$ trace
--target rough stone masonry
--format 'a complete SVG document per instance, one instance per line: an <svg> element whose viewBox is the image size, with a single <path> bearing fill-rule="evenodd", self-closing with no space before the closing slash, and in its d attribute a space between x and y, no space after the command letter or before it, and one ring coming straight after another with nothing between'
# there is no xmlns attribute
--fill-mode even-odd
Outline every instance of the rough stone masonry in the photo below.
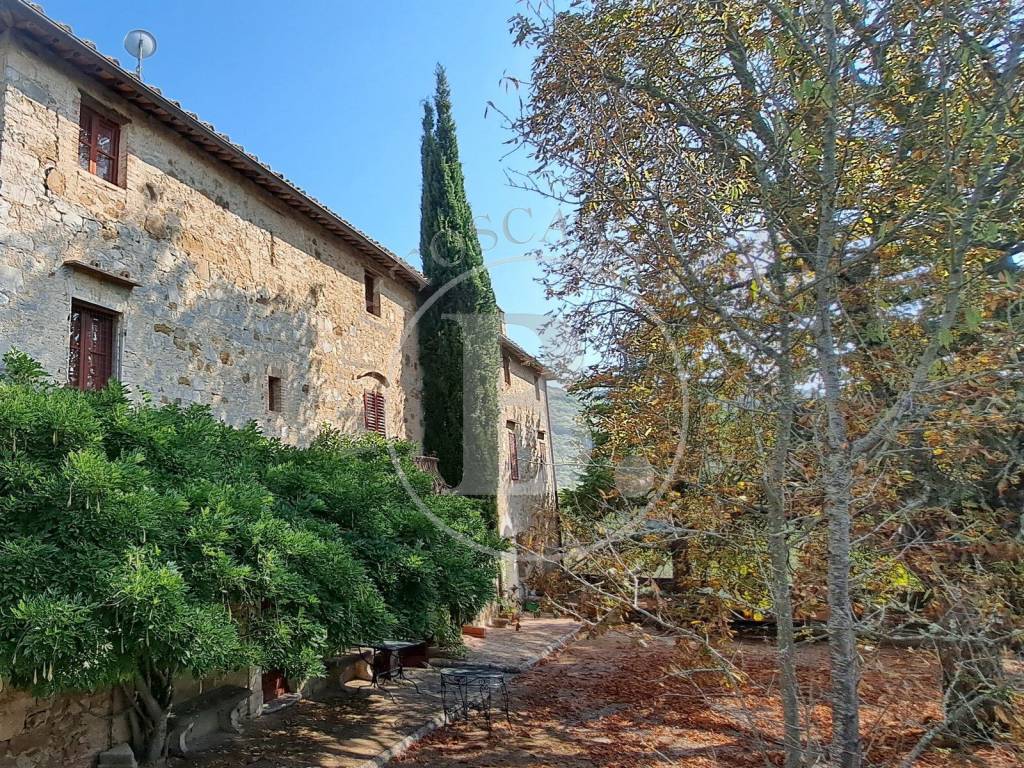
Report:
<svg viewBox="0 0 1024 768"><path fill-rule="evenodd" d="M7 33L1 49L4 77L0 158L0 348L16 346L38 358L58 380L68 378L68 320L73 299L108 309L117 316L116 373L131 388L150 392L158 402L209 403L218 417L238 425L254 418L267 432L291 441L309 440L324 422L352 431L362 428L364 390L386 389L388 433L416 441L422 437L415 330L408 325L417 303L414 285L373 272L379 287L379 316L367 312L363 296L366 267L350 245L283 207L255 184L210 159L152 118ZM112 184L79 166L79 116L84 102L119 120L120 184ZM268 378L281 381L280 410L269 410ZM80 263L97 268L93 272L75 267Z"/></svg>

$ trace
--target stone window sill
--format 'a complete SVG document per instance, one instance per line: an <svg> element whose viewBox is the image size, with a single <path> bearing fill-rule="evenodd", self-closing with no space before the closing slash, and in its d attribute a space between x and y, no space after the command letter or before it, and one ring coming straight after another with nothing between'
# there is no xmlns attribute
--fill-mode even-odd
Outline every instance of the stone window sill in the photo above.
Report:
<svg viewBox="0 0 1024 768"><path fill-rule="evenodd" d="M82 181L93 184L100 189L119 194L123 198L127 199L127 187L112 183L103 178L84 169L76 165L80 184Z"/></svg>

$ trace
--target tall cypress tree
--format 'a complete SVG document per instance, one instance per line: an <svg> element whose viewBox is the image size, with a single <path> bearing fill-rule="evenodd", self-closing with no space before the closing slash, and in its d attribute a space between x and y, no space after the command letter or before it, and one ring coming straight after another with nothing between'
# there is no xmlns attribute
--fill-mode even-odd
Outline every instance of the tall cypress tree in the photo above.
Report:
<svg viewBox="0 0 1024 768"><path fill-rule="evenodd" d="M499 408L497 391L500 362L498 309L465 190L447 79L443 67L437 66L434 104L425 103L421 152L423 178L420 246L430 305L419 321L419 337L424 387L425 449L438 457L440 472L447 482L470 496L495 496L497 484Z"/></svg>

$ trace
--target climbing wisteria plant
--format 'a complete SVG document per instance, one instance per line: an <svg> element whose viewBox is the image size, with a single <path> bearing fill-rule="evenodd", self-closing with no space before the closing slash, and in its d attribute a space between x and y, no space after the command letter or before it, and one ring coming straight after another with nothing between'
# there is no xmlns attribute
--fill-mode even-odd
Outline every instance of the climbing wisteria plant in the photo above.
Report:
<svg viewBox="0 0 1024 768"><path fill-rule="evenodd" d="M128 702L135 752L150 764L162 760L176 679L259 665L302 679L323 673L323 658L355 644L393 635L451 643L459 627L491 599L495 565L483 549L496 544L475 503L455 496L432 496L432 480L412 466L411 446L374 437L351 438L327 431L309 448L289 447L262 435L254 426L236 430L214 419L206 408L134 404L119 384L95 394L52 385L35 362L15 351L5 355L0 392L0 675L11 684L43 694L121 687ZM408 497L391 455L432 513L464 535L451 541Z"/></svg>

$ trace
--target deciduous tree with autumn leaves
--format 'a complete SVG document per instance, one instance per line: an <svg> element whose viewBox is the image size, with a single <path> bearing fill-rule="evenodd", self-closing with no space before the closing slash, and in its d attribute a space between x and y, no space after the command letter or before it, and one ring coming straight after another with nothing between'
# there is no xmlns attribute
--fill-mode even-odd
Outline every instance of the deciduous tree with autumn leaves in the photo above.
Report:
<svg viewBox="0 0 1024 768"><path fill-rule="evenodd" d="M667 523L655 529L679 566L690 568L687 595L668 602L662 618L687 633L692 606L764 609L775 621L785 726L785 764L857 768L865 760L859 711L858 643L895 640L931 646L944 662L945 720L908 751L907 765L937 740L991 739L1011 720L1021 682L1002 673L1002 652L1020 643L1022 567L1021 288L1023 141L1021 71L1024 7L1011 1L716 0L712 2L594 0L557 11L543 2L512 22L519 41L538 52L514 131L536 162L532 185L572 206L565 239L544 255L550 294L566 300L561 322L598 361L576 384L599 398L604 457L641 456L666 477L644 517ZM803 723L794 619L822 618L830 650L832 734L809 733Z"/></svg>

